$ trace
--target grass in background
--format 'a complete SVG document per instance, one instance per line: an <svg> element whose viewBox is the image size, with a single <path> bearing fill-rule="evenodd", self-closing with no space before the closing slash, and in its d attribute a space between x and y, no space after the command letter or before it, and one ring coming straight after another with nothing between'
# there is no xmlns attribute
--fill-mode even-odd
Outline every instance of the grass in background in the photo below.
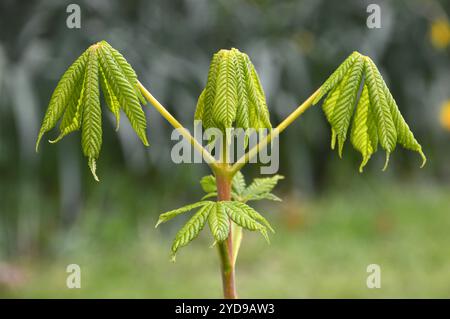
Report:
<svg viewBox="0 0 450 319"><path fill-rule="evenodd" d="M374 297L450 297L450 257L448 253L450 216L450 189L419 186L382 184L366 185L324 194L317 198L300 200L290 196L279 206L259 206L277 230L269 247L258 234L245 232L246 240L241 250L237 266L238 286L241 298L289 298ZM218 279L218 266L215 249L203 249L212 243L206 233L191 245L181 250L175 264L169 263L169 249L176 227L153 230L156 214L139 222L139 226L131 231L126 230L121 216L117 215L94 222L96 211L85 211L77 226L53 241L56 253L54 257L43 257L8 261L9 266L19 270L24 279L12 286L0 286L0 297L52 297L69 298L88 297L173 298L221 298L221 284ZM72 263L80 264L82 271L82 289L66 289L66 266ZM366 284L366 266L373 263L380 264L382 273L381 289L367 289Z"/></svg>

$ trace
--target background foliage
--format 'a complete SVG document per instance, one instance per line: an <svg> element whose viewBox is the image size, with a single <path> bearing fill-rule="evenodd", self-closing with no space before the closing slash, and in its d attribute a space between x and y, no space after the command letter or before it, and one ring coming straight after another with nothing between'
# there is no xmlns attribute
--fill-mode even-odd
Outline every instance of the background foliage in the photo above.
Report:
<svg viewBox="0 0 450 319"><path fill-rule="evenodd" d="M2 0L0 8L0 295L5 296L80 296L210 297L209 287L220 296L215 251L206 249L211 240L206 236L180 254L174 266L169 266L167 251L175 231L183 221L156 231L152 229L159 213L184 205L203 195L198 179L208 173L206 166L189 164L175 166L170 159L170 127L152 108L146 108L150 148L143 147L126 121L122 121L120 132L114 134L115 117L102 124L105 130L99 172L103 178L99 185L92 180L79 149L79 133L73 134L57 145L42 144L39 155L34 153L34 145L40 123L52 92L64 70L92 43L104 39L124 54L137 72L142 83L187 126L191 128L197 99L205 84L211 56L219 49L235 47L249 55L259 73L271 114L271 122L275 125L318 87L353 50L371 56L380 69L406 120L426 152L429 161L425 169L418 169L420 162L415 154L400 149L393 153L388 171L381 173L384 160L383 153L376 154L362 175L358 173L359 155L354 151L344 151L343 161L329 149L329 127L321 111L312 109L282 135L280 149L280 174L286 176L276 194L286 200L281 204L260 204L277 232L269 247L255 234L245 239L238 264L238 281L242 297L417 296L448 296L450 258L445 250L450 238L444 225L449 224L450 136L449 55L450 33L447 1L372 1L380 4L382 29L366 28L367 1L217 1L195 0L157 1L79 1L82 11L82 29L66 28L66 6L74 1L18 1ZM65 288L65 266L70 263L80 263L86 289L71 291ZM375 291L365 288L365 266L376 261L384 270L383 289ZM246 175L257 176L257 165L245 168ZM48 138L58 136L55 130Z"/></svg>

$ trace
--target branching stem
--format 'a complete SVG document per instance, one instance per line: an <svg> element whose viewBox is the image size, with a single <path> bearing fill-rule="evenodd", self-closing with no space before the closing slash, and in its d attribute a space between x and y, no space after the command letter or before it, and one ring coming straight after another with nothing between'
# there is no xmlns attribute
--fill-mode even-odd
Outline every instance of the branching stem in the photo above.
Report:
<svg viewBox="0 0 450 319"><path fill-rule="evenodd" d="M201 154L210 167L214 170L217 166L217 162L210 152L203 147L178 120L174 117L172 115L152 94L138 81L138 85L140 90L144 96L155 108L174 128L179 130L180 134L189 141L194 148Z"/></svg>
<svg viewBox="0 0 450 319"><path fill-rule="evenodd" d="M287 117L269 134L264 138L255 146L251 149L236 162L231 168L231 174L233 175L239 171L247 163L271 142L271 140L275 138L291 124L295 120L307 110L311 106L313 101L320 91L320 87L306 100L300 105Z"/></svg>
<svg viewBox="0 0 450 319"><path fill-rule="evenodd" d="M231 200L231 189L233 176L251 159L258 154L259 151L264 148L312 105L312 102L319 92L319 89L315 92L287 117L269 134L237 161L234 165L230 166L225 160L227 155L224 148L221 156L223 161L216 161L209 151L202 146L177 119L173 117L167 109L138 81L139 88L144 96L169 123L180 132L203 157L211 168L216 177L216 181L219 201ZM237 299L235 283L235 270L232 229L230 220L230 232L228 238L224 241L217 244L220 259L224 298L229 299Z"/></svg>

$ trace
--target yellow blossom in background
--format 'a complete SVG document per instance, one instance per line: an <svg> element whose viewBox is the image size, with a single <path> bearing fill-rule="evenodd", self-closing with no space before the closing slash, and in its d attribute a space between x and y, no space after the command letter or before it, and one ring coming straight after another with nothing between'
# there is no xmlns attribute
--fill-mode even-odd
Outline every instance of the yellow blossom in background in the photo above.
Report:
<svg viewBox="0 0 450 319"><path fill-rule="evenodd" d="M449 46L450 42L450 25L448 19L442 18L441 18L432 22L431 26L430 35L430 39L432 43L433 46L438 49L443 49Z"/></svg>
<svg viewBox="0 0 450 319"><path fill-rule="evenodd" d="M450 131L450 100L448 100L444 102L441 109L440 120L442 126L446 129Z"/></svg>

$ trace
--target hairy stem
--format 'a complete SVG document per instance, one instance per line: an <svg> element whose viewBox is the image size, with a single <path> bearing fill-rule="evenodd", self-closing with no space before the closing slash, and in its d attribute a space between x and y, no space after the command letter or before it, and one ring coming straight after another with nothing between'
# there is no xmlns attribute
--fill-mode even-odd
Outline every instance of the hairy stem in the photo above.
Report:
<svg viewBox="0 0 450 319"><path fill-rule="evenodd" d="M180 134L189 141L194 148L200 153L213 170L217 165L216 161L209 151L204 148L175 117L173 117L170 113L152 94L138 81L138 86L140 90L143 95L155 108L175 129L179 130Z"/></svg>
<svg viewBox="0 0 450 319"><path fill-rule="evenodd" d="M295 120L307 110L311 106L313 101L321 89L319 88L306 100L300 105L287 117L269 134L264 138L255 146L239 159L237 161L231 168L232 175L240 170L247 163L271 142L271 140L275 138L291 124Z"/></svg>
<svg viewBox="0 0 450 319"><path fill-rule="evenodd" d="M235 270L234 266L232 234L231 220L230 223L230 232L228 238L224 241L217 244L221 265L224 299L236 299L237 297L236 289L235 284ZM228 174L223 172L227 170L219 170L216 174L216 181L218 193L218 201L227 200L231 200L231 183L232 177Z"/></svg>

